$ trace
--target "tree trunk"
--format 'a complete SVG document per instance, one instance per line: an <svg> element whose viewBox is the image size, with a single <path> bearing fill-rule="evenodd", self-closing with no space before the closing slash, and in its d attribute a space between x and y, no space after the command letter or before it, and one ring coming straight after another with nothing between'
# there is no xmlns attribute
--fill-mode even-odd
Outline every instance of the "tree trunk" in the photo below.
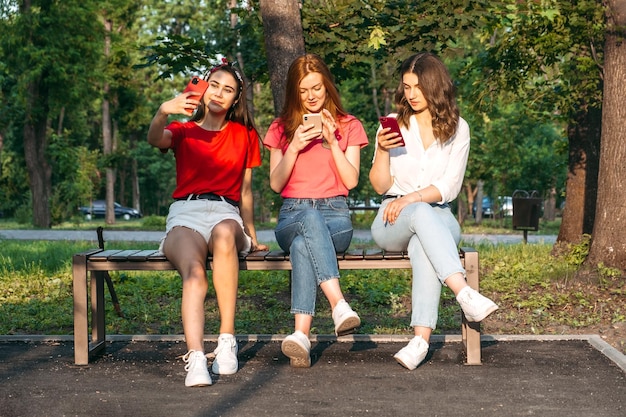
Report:
<svg viewBox="0 0 626 417"><path fill-rule="evenodd" d="M298 0L259 0L260 8L263 21L263 26L271 89L273 94L275 116L281 112L285 96L285 83L289 67L294 59L305 53L304 39L299 4Z"/></svg>
<svg viewBox="0 0 626 417"><path fill-rule="evenodd" d="M484 191L483 192L484 186L484 180L478 180L477 185L475 198L476 206L476 212L474 217L476 224L481 224L483 219L482 214L482 206ZM472 210L473 212L473 207Z"/></svg>
<svg viewBox="0 0 626 417"><path fill-rule="evenodd" d="M110 88L109 83L105 79L103 87L102 118L103 150L103 154L106 158L112 156L113 146L110 107L110 96L109 98ZM105 224L115 224L115 219L114 204L115 196L114 192L115 188L115 171L113 167L107 166L105 171L106 173L106 195ZM104 22L105 30L104 57L107 62L110 55L112 21L106 18ZM111 160L108 158L108 164L111 164Z"/></svg>
<svg viewBox="0 0 626 417"><path fill-rule="evenodd" d="M550 189L548 196L544 199L544 206L543 219L549 221L554 221L556 217L556 190L554 187Z"/></svg>
<svg viewBox="0 0 626 417"><path fill-rule="evenodd" d="M26 112L23 133L25 159L29 177L32 200L33 220L33 226L40 228L51 228L51 216L49 203L51 194L52 182L51 184L52 170L46 158L47 146L47 130L48 125L47 120L48 110L46 94L40 94L38 82L33 82L28 87Z"/></svg>
<svg viewBox="0 0 626 417"><path fill-rule="evenodd" d="M132 157L131 162L131 173L132 195L132 207L136 209L140 212L142 212L141 206L141 202L140 198L141 196L139 182L139 177L137 159L134 157ZM131 154L136 151L138 140L139 140L134 133L130 138L130 147L132 151Z"/></svg>
<svg viewBox="0 0 626 417"><path fill-rule="evenodd" d="M624 196L626 192L626 141L626 108L623 101L626 96L626 17L626 0L608 0L607 5L607 31L604 52L604 76L602 130L602 139L600 153L599 181L596 213L589 256L585 264L593 268L602 262L605 266L626 270L626 204L624 204Z"/></svg>
<svg viewBox="0 0 626 417"><path fill-rule="evenodd" d="M601 110L589 107L586 103L580 103L578 107L582 110L576 115L568 128L569 154L569 166L566 184L566 202L562 217L562 221L557 240L558 243L578 243L581 239L583 234L591 234L593 228L598 181L598 170L601 126Z"/></svg>

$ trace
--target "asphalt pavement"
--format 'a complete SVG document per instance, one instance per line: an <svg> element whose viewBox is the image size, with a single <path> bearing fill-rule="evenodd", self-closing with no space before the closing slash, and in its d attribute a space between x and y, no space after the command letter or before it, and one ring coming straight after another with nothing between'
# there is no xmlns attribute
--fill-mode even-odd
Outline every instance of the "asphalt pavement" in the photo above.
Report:
<svg viewBox="0 0 626 417"><path fill-rule="evenodd" d="M439 338L432 342L425 362L414 371L407 370L396 363L391 356L406 344L363 335L361 339L312 341L312 368L290 368L288 359L281 353L279 337L255 338L239 336L239 371L233 375L213 375L213 386L187 389L184 385L184 364L180 358L185 352L185 346L180 337L168 340L133 340L129 338L111 338L104 354L95 357L87 367L73 365L72 341L51 339L7 341L0 340L0 417L29 416L359 416L557 416L622 417L626 415L626 371L601 352L604 343L597 335L588 338L516 339L482 337L483 364L476 366L463 365L462 343ZM205 341L208 352L215 348L215 337Z"/></svg>

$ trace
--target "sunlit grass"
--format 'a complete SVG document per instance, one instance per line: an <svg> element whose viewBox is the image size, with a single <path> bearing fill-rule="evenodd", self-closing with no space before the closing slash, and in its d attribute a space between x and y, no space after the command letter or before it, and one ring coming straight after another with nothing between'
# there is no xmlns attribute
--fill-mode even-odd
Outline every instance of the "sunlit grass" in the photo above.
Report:
<svg viewBox="0 0 626 417"><path fill-rule="evenodd" d="M616 322L625 320L626 310L618 301L626 295L623 278L619 277L591 287L570 280L575 269L564 260L551 257L551 244L519 244L505 245L479 244L474 247L480 252L481 292L495 300L501 307L486 324L488 331L511 333L541 333L559 326L582 327L608 320ZM0 257L0 334L73 334L71 260L72 254L89 249L89 242L55 241L1 241L2 253ZM130 272L111 272L124 317L117 317L107 291L107 333L112 334L182 334L180 320L181 287L180 278L174 271ZM360 332L368 334L409 334L411 306L411 270L364 270L360 271L342 271L342 289L353 307L361 315L363 323ZM241 271L240 276L236 331L241 333L285 334L293 330L293 318L290 312L289 271ZM460 310L451 291L443 288L437 333L458 333L460 326ZM319 293L313 333L333 334L333 328L328 301ZM206 298L206 333L219 332L219 313L211 285ZM156 243L120 242L107 242L107 248L156 249Z"/></svg>

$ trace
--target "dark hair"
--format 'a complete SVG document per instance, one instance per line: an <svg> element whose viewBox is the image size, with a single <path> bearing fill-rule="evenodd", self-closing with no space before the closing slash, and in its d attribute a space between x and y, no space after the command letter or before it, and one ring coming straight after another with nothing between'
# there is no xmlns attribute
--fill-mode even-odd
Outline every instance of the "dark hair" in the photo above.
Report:
<svg viewBox="0 0 626 417"><path fill-rule="evenodd" d="M407 101L404 92L403 75L410 72L416 75L418 79L418 87L423 94L428 104L428 109L432 117L433 134L438 141L445 142L453 136L456 132L459 120L459 110L456 102L454 85L448 70L443 62L434 54L427 52L423 52L414 55L405 60L400 67L400 82L395 94L395 101L397 109L399 124L408 127L410 123L410 117L415 113Z"/></svg>
<svg viewBox="0 0 626 417"><path fill-rule="evenodd" d="M302 115L306 113L306 110L302 103L300 95L300 84L303 78L309 74L317 72L321 74L327 97L324 103L324 108L330 111L334 118L346 116L347 112L343 109L339 93L334 83L334 78L330 72L329 68L319 56L314 54L306 54L295 59L290 66L287 76L285 99L283 108L280 117L284 127L284 135L287 141L290 142L297 128L302 122Z"/></svg>
<svg viewBox="0 0 626 417"><path fill-rule="evenodd" d="M252 116L247 105L246 95L247 85L242 71L224 59L221 64L212 68L204 78L208 82L214 73L222 71L228 73L233 76L237 83L238 93L236 99L227 113L226 120L234 121L243 125L249 130L257 130ZM197 108L196 112L190 120L193 121L201 121L205 116L206 106L202 105ZM204 98L200 99L203 103Z"/></svg>

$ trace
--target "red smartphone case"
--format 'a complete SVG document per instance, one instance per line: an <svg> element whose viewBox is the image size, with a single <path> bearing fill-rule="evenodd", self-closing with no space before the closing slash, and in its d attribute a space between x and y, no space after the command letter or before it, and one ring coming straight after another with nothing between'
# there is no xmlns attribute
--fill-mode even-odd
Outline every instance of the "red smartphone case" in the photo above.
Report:
<svg viewBox="0 0 626 417"><path fill-rule="evenodd" d="M391 128L391 132L392 132L398 133L399 139L400 137L400 142L401 146L405 146L405 144L399 125L397 121L394 117L388 117L384 116L379 118L380 123L383 128Z"/></svg>
<svg viewBox="0 0 626 417"><path fill-rule="evenodd" d="M186 87L183 91L183 93L193 91L191 92L197 93L189 97L197 100L201 100L201 99L208 87L208 82L197 76L194 76L189 82ZM191 108L186 108L190 116L195 109L195 107Z"/></svg>
<svg viewBox="0 0 626 417"><path fill-rule="evenodd" d="M194 76L189 82L183 92L187 92L192 91L198 94L200 96L196 99L200 99L204 94L208 87L208 82L197 76Z"/></svg>

